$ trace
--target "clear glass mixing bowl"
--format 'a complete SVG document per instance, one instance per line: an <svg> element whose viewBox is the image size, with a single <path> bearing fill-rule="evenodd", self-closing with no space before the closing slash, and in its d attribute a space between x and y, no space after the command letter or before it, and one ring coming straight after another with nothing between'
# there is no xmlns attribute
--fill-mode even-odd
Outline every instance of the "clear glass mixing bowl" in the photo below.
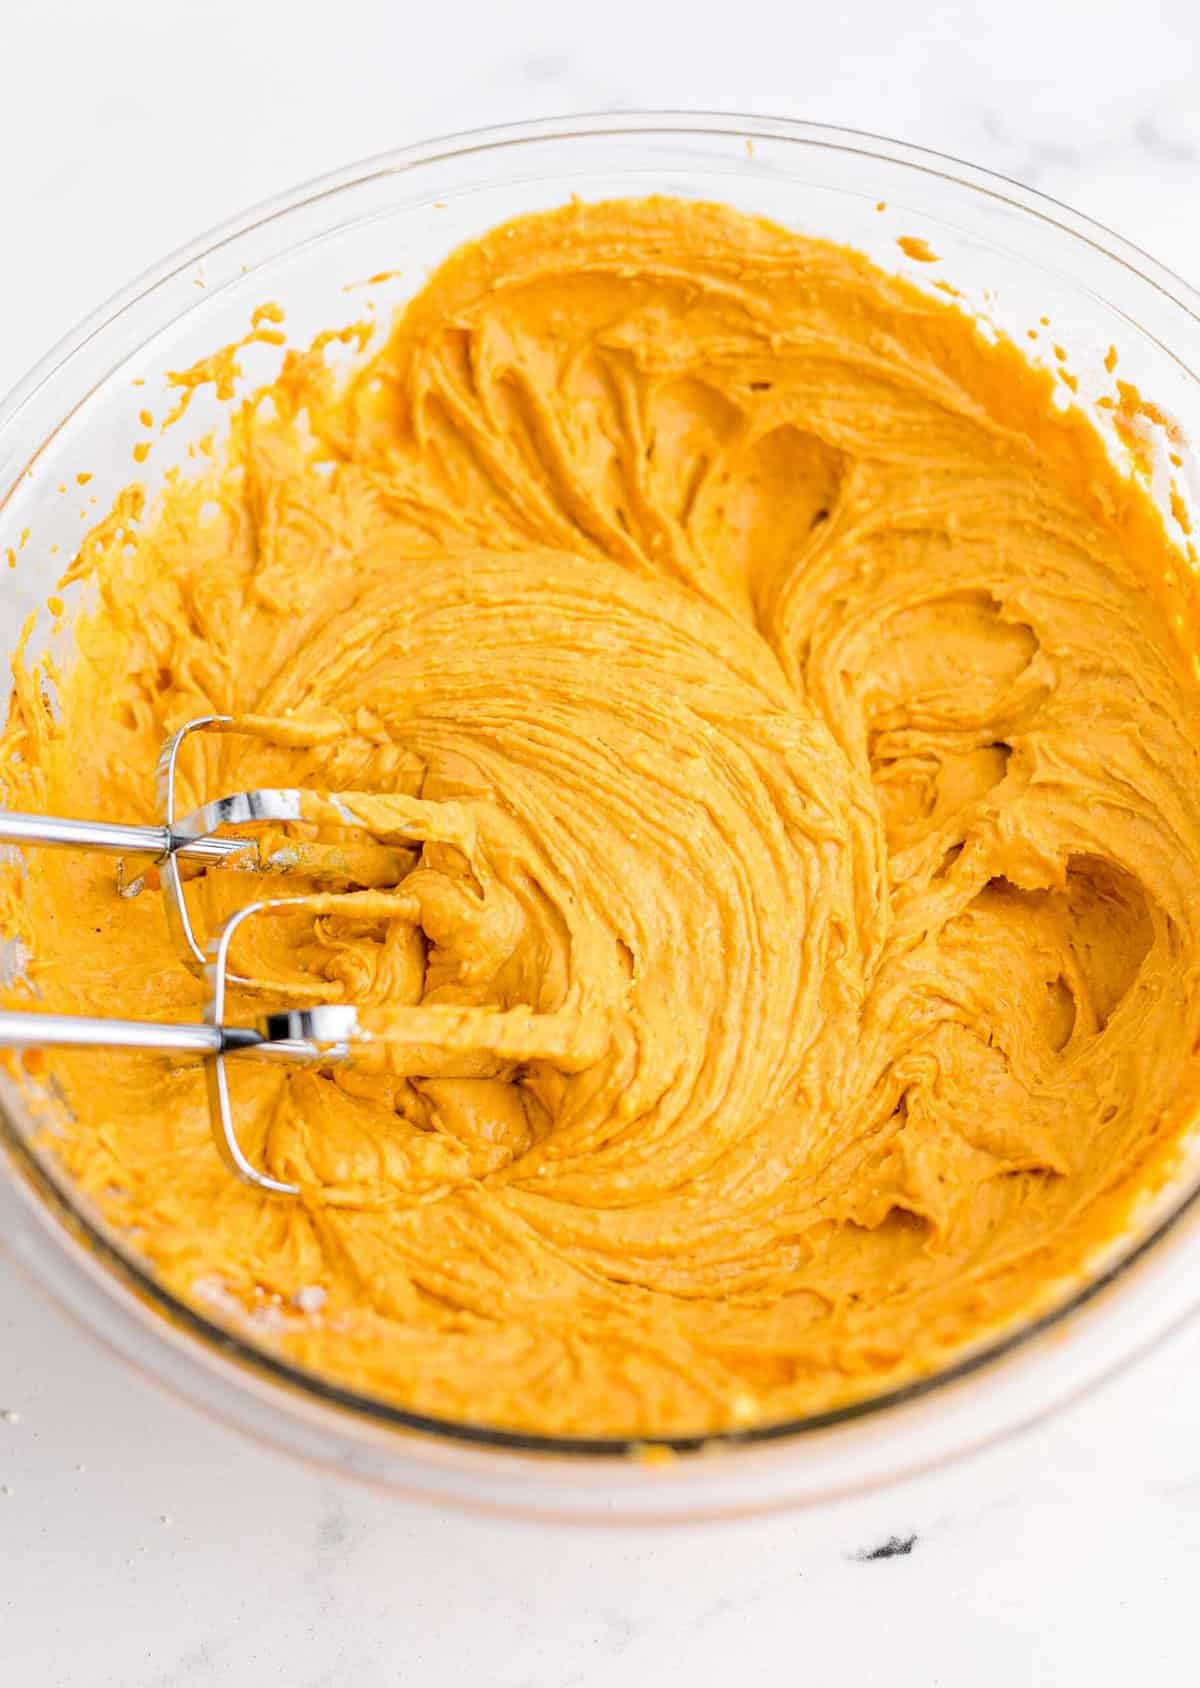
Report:
<svg viewBox="0 0 1200 1688"><path fill-rule="evenodd" d="M42 361L0 407L0 556L14 548L0 598L0 639L11 648L28 613L40 610L87 527L136 473L153 489L203 433L222 427L226 411L208 387L136 471L132 447L148 438L140 412L161 416L172 396L168 375L246 333L253 308L271 299L285 306L288 340L303 345L320 329L373 314L380 324L454 245L513 215L564 202L653 192L716 199L852 245L923 286L950 281L964 302L1049 363L1063 347L1082 403L1120 455L1103 399L1114 391L1104 354L1115 344L1122 373L1184 427L1200 419L1200 298L1181 281L1105 229L1015 184L945 157L864 134L781 120L719 115L621 114L498 128L402 149L301 187L238 218L165 261L99 310ZM712 1516L811 1501L924 1468L1025 1424L1121 1365L1190 1314L1200 1290L1200 1147L1189 1139L1171 1184L1146 1198L1124 1235L1093 1261L1085 1278L1052 1285L1033 1316L989 1338L939 1374L843 1410L747 1433L649 1448L618 1441L539 1438L418 1417L301 1372L253 1335L177 1301L74 1194L34 1135L42 1106L0 1072L0 1241L84 1325L154 1377L251 1433L364 1478L432 1496L512 1511L630 1519ZM272 374L280 351L255 345L243 355L244 385ZM1200 483L1188 448L1175 443L1186 500L1194 506ZM1166 509L1167 440L1151 437L1155 489ZM900 235L925 239L940 261L922 264L896 246ZM42 611L33 649L62 637Z"/></svg>

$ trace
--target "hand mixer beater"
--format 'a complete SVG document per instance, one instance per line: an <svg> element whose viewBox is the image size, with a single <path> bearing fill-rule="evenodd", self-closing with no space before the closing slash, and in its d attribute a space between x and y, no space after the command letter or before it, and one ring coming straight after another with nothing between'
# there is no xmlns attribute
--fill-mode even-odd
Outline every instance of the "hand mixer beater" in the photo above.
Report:
<svg viewBox="0 0 1200 1688"><path fill-rule="evenodd" d="M208 994L202 1019L192 1024L0 1010L0 1048L94 1047L121 1048L204 1058L212 1129L217 1146L232 1172L255 1189L275 1195L298 1196L299 1186L277 1179L254 1165L239 1142L230 1100L226 1057L237 1056L307 1064L341 1062L373 1042L354 1005L339 1003L276 1009L248 1027L226 1024L228 987L254 983L229 970L233 936L250 919L315 907L329 913L341 907L364 911L364 891L261 899L240 907L203 947L196 937L184 891L181 862L244 868L277 875L300 870L369 889L397 881L402 857L375 839L366 819L355 809L355 795L293 788L254 789L219 798L182 817L177 814L177 771L181 747L191 735L206 732L257 732L254 723L216 714L190 719L164 742L157 766L159 825L129 825L0 811L0 844L84 849L118 855L125 865L148 858L158 867L168 924L184 965L207 978ZM256 838L234 830L266 822L302 822L363 831L363 849L278 847L264 854ZM135 894L143 882L140 876L124 882L124 894Z"/></svg>

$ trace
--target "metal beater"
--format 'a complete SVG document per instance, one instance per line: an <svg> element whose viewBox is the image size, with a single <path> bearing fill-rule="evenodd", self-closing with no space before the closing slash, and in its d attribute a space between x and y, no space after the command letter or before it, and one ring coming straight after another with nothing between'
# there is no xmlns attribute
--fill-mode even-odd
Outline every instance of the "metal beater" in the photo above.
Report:
<svg viewBox="0 0 1200 1688"><path fill-rule="evenodd" d="M240 1144L233 1118L225 1061L232 1055L306 1064L338 1062L373 1040L352 1005L328 1004L268 1012L249 1028L225 1024L228 986L251 983L229 969L230 946L237 930L250 918L312 907L312 898L282 897L253 901L233 913L204 949L195 935L184 893L181 860L283 874L297 867L296 851L282 850L262 858L254 839L219 830L263 822L333 821L340 827L369 829L353 808L353 794L323 794L296 788L255 789L222 797L181 818L176 815L177 764L181 747L191 734L204 731L252 731L230 716L210 715L189 720L165 742L156 767L160 825L126 825L0 811L0 844L90 849L130 859L151 857L159 871L169 927L185 966L208 979L208 997L201 1022L186 1024L0 1010L0 1048L93 1047L137 1049L204 1059L211 1121L216 1145L230 1169L249 1186L272 1195L297 1196L300 1187L276 1179L252 1164ZM322 896L322 907L352 904L355 893ZM125 894L137 894L140 878L124 886Z"/></svg>

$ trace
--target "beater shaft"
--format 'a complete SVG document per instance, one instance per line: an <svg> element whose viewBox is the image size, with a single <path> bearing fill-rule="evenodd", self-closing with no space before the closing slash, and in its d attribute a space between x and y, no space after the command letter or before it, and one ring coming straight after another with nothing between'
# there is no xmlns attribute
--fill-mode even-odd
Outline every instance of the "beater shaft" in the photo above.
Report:
<svg viewBox="0 0 1200 1688"><path fill-rule="evenodd" d="M181 838L166 825L129 825L93 820L68 819L0 810L0 844L88 849L125 856L144 855L160 858L169 853L212 863L241 853L252 847L246 839L208 834L202 836Z"/></svg>
<svg viewBox="0 0 1200 1688"><path fill-rule="evenodd" d="M264 1040L255 1030L198 1023L179 1024L28 1011L0 1010L0 1048L49 1047L97 1047L148 1050L168 1054L208 1056L252 1048Z"/></svg>

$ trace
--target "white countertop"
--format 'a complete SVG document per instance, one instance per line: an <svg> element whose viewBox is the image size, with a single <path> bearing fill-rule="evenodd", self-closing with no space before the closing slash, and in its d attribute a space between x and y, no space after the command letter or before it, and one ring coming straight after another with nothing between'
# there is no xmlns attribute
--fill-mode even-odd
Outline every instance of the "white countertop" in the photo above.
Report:
<svg viewBox="0 0 1200 1688"><path fill-rule="evenodd" d="M431 1509L357 1487L254 1446L129 1374L30 1288L0 1257L0 1683L13 1688L360 1688L487 1683L487 1688L664 1688L759 1680L914 1688L1196 1681L1188 1623L1200 1559L1200 1328L1185 1332L1133 1371L1035 1431L946 1472L839 1506L748 1524L633 1530L514 1524ZM602 107L665 106L755 110L850 124L939 148L1025 180L1110 224L1194 281L1200 279L1199 17L1193 0L943 0L905 9L892 0L744 1L731 11L623 0L588 9L535 0L414 7L373 0L5 0L0 145L6 191L0 389L88 309L163 252L242 206L334 165L401 142L488 122Z"/></svg>

